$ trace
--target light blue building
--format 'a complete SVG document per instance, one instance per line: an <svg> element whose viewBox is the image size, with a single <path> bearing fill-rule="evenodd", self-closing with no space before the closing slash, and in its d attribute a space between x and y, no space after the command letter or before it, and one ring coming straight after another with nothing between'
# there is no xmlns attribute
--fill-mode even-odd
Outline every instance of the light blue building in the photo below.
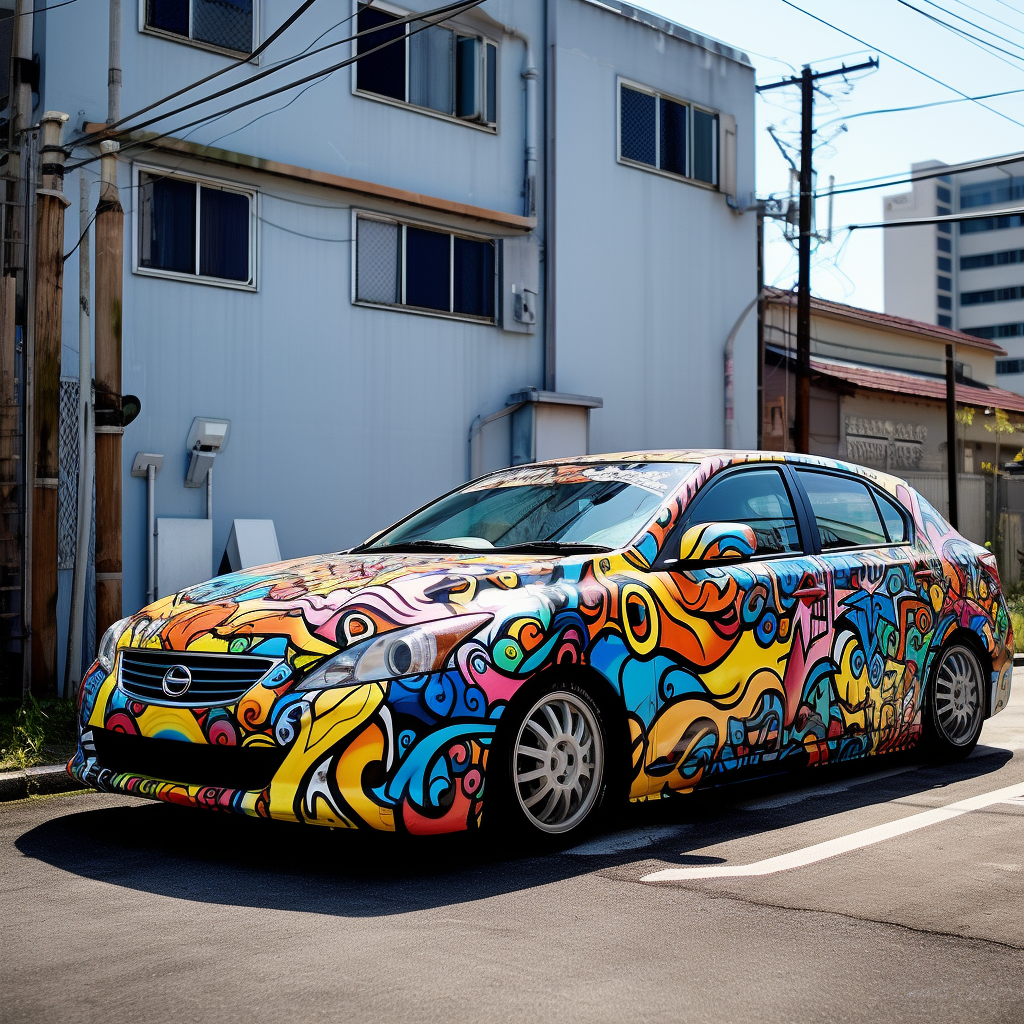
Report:
<svg viewBox="0 0 1024 1024"><path fill-rule="evenodd" d="M436 27L401 20L409 11L383 2L368 10L316 3L260 55L157 110L165 111L266 71L263 80L155 123L145 131L167 137L122 141L117 177L125 216L123 390L141 397L141 416L125 429L123 450L124 610L143 605L147 586L146 483L129 475L137 451L164 455L155 490L158 517L199 519L207 515L204 489L186 488L186 438L196 415L230 420L230 437L213 473L212 571L218 567L235 519L272 519L283 557L350 546L478 470L551 454L724 443L723 345L757 288L754 190L754 71L745 54L616 0L489 0ZM257 48L297 7L295 0L122 0L122 113L130 113L222 68ZM40 108L69 112L68 142L107 117L107 6L89 1L36 14L36 41L41 60ZM752 448L756 437L756 325L748 316L735 341L735 443ZM76 376L79 309L77 252L65 262L64 375ZM383 38L397 41L329 74L196 126L189 123L378 47ZM99 164L67 173L67 250L78 240L79 173L87 174L95 205ZM377 25L384 30L359 42L337 42ZM306 48L306 58L272 71Z"/></svg>

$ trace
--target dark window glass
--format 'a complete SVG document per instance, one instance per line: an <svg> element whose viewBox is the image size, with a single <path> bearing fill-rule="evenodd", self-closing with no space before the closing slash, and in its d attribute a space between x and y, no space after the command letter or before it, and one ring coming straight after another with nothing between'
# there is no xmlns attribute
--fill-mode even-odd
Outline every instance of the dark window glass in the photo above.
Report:
<svg viewBox="0 0 1024 1024"><path fill-rule="evenodd" d="M939 295L937 299L938 308L946 310L951 310L951 296Z"/></svg>
<svg viewBox="0 0 1024 1024"><path fill-rule="evenodd" d="M853 478L798 469L796 472L806 492L817 522L822 549L829 550L846 547L887 543L887 536L877 509L867 486Z"/></svg>
<svg viewBox="0 0 1024 1024"><path fill-rule="evenodd" d="M992 339L1024 336L1024 323L1009 323L997 325L973 328L963 328L963 333L985 339Z"/></svg>
<svg viewBox="0 0 1024 1024"><path fill-rule="evenodd" d="M1000 216L986 217L960 223L960 233L964 234L991 231L1024 226L1024 215L1019 214Z"/></svg>
<svg viewBox="0 0 1024 1024"><path fill-rule="evenodd" d="M409 103L449 114L453 114L454 42L454 33L449 29L434 26L418 31L409 36Z"/></svg>
<svg viewBox="0 0 1024 1024"><path fill-rule="evenodd" d="M495 264L494 243L487 241L478 241L454 237L454 312L483 317L494 317Z"/></svg>
<svg viewBox="0 0 1024 1024"><path fill-rule="evenodd" d="M947 273L951 272L952 267L951 260L947 257L938 256L937 259L937 268L939 271L943 271Z"/></svg>
<svg viewBox="0 0 1024 1024"><path fill-rule="evenodd" d="M445 311L450 311L450 235L409 226L406 230L406 305Z"/></svg>
<svg viewBox="0 0 1024 1024"><path fill-rule="evenodd" d="M937 240L937 247L939 251L948 253L951 252L951 243L949 239L939 237Z"/></svg>
<svg viewBox="0 0 1024 1024"><path fill-rule="evenodd" d="M147 26L178 34L187 37L189 33L189 0L147 0L146 11L146 22Z"/></svg>
<svg viewBox="0 0 1024 1024"><path fill-rule="evenodd" d="M936 216L946 216L951 215L952 212L950 208L939 205L936 208Z"/></svg>
<svg viewBox="0 0 1024 1024"><path fill-rule="evenodd" d="M622 158L654 166L656 157L655 134L655 124L656 118L655 97L623 86L621 90L620 135L620 150Z"/></svg>
<svg viewBox="0 0 1024 1024"><path fill-rule="evenodd" d="M1005 202L1024 198L1024 177L999 178L993 181L962 185L960 191L960 199L961 209L965 209Z"/></svg>
<svg viewBox="0 0 1024 1024"><path fill-rule="evenodd" d="M195 274L196 183L141 173L139 191L140 267Z"/></svg>
<svg viewBox="0 0 1024 1024"><path fill-rule="evenodd" d="M486 121L492 124L496 122L497 76L497 48L492 44L486 44L486 71L487 75L486 88L487 92L486 99Z"/></svg>
<svg viewBox="0 0 1024 1024"><path fill-rule="evenodd" d="M938 289L946 291L951 291L951 278L943 276L937 276L937 285Z"/></svg>
<svg viewBox="0 0 1024 1024"><path fill-rule="evenodd" d="M939 223L937 226L938 231L947 234L951 234L951 225L947 222Z"/></svg>
<svg viewBox="0 0 1024 1024"><path fill-rule="evenodd" d="M948 328L952 328L952 320L950 316L940 314L938 317L938 326Z"/></svg>
<svg viewBox="0 0 1024 1024"><path fill-rule="evenodd" d="M685 176L687 172L687 138L687 107L665 99L660 99L660 168Z"/></svg>
<svg viewBox="0 0 1024 1024"><path fill-rule="evenodd" d="M752 528L757 539L757 554L763 555L800 551L799 538L791 502L780 473L774 469L748 469L731 473L710 484L707 489L699 494L684 515L680 534L693 525L708 522L723 522L744 523Z"/></svg>
<svg viewBox="0 0 1024 1024"><path fill-rule="evenodd" d="M393 42L404 38L405 25L384 28L369 35L360 37L357 42L357 54L363 54L387 42L392 43L375 53L359 58L357 66L357 88L366 91L404 101L406 97L405 86L405 42ZM394 16L372 8L362 7L358 15L358 31L362 32L382 26L388 26L398 19Z"/></svg>
<svg viewBox="0 0 1024 1024"><path fill-rule="evenodd" d="M875 491L874 496L885 526L889 541L893 543L901 543L909 540L906 515L900 510L895 501Z"/></svg>
<svg viewBox="0 0 1024 1024"><path fill-rule="evenodd" d="M951 206L951 192L948 188L941 186L937 186L936 192L938 201Z"/></svg>
<svg viewBox="0 0 1024 1024"><path fill-rule="evenodd" d="M458 37L456 44L456 116L475 119L480 113L478 102L478 39L469 37Z"/></svg>
<svg viewBox="0 0 1024 1024"><path fill-rule="evenodd" d="M1016 358L1011 358L1007 359L996 359L996 371L997 375L1024 373L1024 359Z"/></svg>
<svg viewBox="0 0 1024 1024"><path fill-rule="evenodd" d="M219 189L200 187L200 275L247 282L250 278L249 259L250 216L249 196Z"/></svg>
<svg viewBox="0 0 1024 1024"><path fill-rule="evenodd" d="M247 53L252 52L253 28L252 0L193 0L192 38L230 49Z"/></svg>
<svg viewBox="0 0 1024 1024"><path fill-rule="evenodd" d="M692 178L711 184L717 184L717 146L718 116L694 109L693 114L693 161Z"/></svg>

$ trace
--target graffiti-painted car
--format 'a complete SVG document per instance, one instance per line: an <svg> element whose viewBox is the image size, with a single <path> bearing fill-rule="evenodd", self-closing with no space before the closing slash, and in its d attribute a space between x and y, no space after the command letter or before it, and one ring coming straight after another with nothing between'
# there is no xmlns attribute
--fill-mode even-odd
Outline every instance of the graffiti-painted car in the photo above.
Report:
<svg viewBox="0 0 1024 1024"><path fill-rule="evenodd" d="M506 469L455 490L353 550L231 573L158 601L108 629L80 695L80 746L68 770L97 789L276 819L423 834L472 829L490 820L538 834L567 834L586 826L615 795L641 801L683 793L751 772L850 760L927 744L934 756L958 758L974 748L984 719L1007 705L1014 643L993 557L962 537L913 488L890 476L820 458L772 454L674 451L595 456Z"/></svg>

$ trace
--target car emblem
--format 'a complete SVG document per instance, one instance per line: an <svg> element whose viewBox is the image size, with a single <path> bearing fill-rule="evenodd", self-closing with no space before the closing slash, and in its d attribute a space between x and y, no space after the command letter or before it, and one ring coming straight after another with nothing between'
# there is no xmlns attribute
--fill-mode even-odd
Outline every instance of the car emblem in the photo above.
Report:
<svg viewBox="0 0 1024 1024"><path fill-rule="evenodd" d="M164 673L161 684L164 693L169 697L181 697L188 691L192 683L192 674L186 666L180 665L173 665Z"/></svg>

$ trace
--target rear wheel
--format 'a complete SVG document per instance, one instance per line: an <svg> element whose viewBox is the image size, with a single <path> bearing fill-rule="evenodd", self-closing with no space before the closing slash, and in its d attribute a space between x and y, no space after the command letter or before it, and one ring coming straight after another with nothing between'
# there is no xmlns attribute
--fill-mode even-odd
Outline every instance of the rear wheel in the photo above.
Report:
<svg viewBox="0 0 1024 1024"><path fill-rule="evenodd" d="M555 839L578 835L594 822L604 802L607 789L607 748L606 733L600 709L587 692L573 682L563 681L534 694L516 710L513 705L497 754L496 766L501 773L492 810L500 820L492 820L499 831L508 834L514 824L516 833Z"/></svg>
<svg viewBox="0 0 1024 1024"><path fill-rule="evenodd" d="M937 758L943 760L956 760L966 757L976 745L983 725L985 707L984 672L978 655L968 645L952 644L942 651L931 677L925 712L925 737L929 751Z"/></svg>

